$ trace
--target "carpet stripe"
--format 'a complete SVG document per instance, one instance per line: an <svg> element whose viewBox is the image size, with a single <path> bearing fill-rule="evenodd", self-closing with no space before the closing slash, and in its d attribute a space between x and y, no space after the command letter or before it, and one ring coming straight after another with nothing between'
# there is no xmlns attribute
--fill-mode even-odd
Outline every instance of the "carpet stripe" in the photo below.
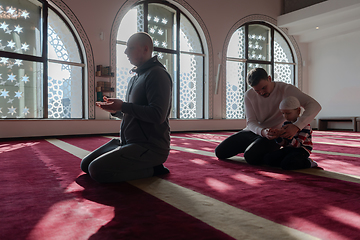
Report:
<svg viewBox="0 0 360 240"><path fill-rule="evenodd" d="M75 156L82 159L83 158L88 154L90 153L90 152L65 142L57 139L45 139L45 140L54 145L64 150L65 150Z"/></svg>
<svg viewBox="0 0 360 240"><path fill-rule="evenodd" d="M341 180L356 183L360 183L360 176L352 175L351 174L339 173L331 171L316 169L304 169L295 171L316 176L324 177ZM212 152L200 150L189 148L180 147L172 145L171 144L171 149L177 150L185 152L193 153L205 156L214 157L216 157L214 153ZM360 155L354 154L348 154L332 152L318 151L312 151L315 152L324 154L355 157L360 157ZM208 142L209 141L208 139L194 138L183 137L175 136L170 136L173 138L187 139L192 140L196 140ZM231 158L230 159L230 160L242 162L245 162L244 157L235 156ZM210 140L210 142L219 142L221 141L215 140ZM113 138L114 137L108 136L105 137L109 138Z"/></svg>
<svg viewBox="0 0 360 240"><path fill-rule="evenodd" d="M344 179L336 173L343 174L350 176L360 176L359 172L360 166L357 160L360 158L359 151L359 147L345 146L340 146L332 145L329 149L329 145L319 144L314 144L314 148L312 158L318 162L320 166L328 171L335 172L336 179ZM181 145L177 144L178 146L194 148L191 144L201 141L205 143L202 150L211 151L211 153L216 146L214 144L221 142L224 138L217 135L199 133L200 134L192 133L190 134L187 133L171 137L173 139L172 143L177 143L176 139L177 140L182 140L186 139ZM323 171L318 173L322 176L324 175ZM325 174L326 177L329 177L328 174ZM331 149L332 151L327 150ZM188 146L186 144L187 142Z"/></svg>
<svg viewBox="0 0 360 240"><path fill-rule="evenodd" d="M360 158L360 155L358 154L343 153L335 152L324 151L318 150L314 150L311 152L316 153L318 153L331 155L342 156L353 157Z"/></svg>
<svg viewBox="0 0 360 240"><path fill-rule="evenodd" d="M353 140L360 140L360 132L340 132L322 131L314 130L313 132L313 136L315 137L334 138L338 138L345 139L343 138L344 136L346 140L347 139L350 137L353 137ZM216 135L229 136L240 131L239 129L239 131L225 132L222 131L218 132L192 132L188 132L188 134L203 134Z"/></svg>
<svg viewBox="0 0 360 240"><path fill-rule="evenodd" d="M360 154L354 154L344 153L332 152L326 151L314 150L311 152L316 153L326 154L333 155L342 156L355 157L360 158ZM223 142L220 140L209 139L195 138L185 137L177 136L173 136L172 134L171 138L175 138L184 139L193 140L209 142ZM318 143L324 144L328 144L330 143L321 142L315 142ZM333 145L342 145L340 144L335 144L331 143ZM345 144L344 144L343 146L350 146Z"/></svg>
<svg viewBox="0 0 360 240"><path fill-rule="evenodd" d="M154 177L149 179L142 179L133 181L129 181L129 183L179 209L221 231L237 239L264 239L265 236L270 239L319 239L297 230L284 226L242 210L231 206L225 203L196 192L165 180ZM57 139L45 139L50 143L82 159L90 151L87 151ZM192 149L188 149L188 151L193 151L198 153L198 150ZM204 154L210 154L209 152L201 151Z"/></svg>
<svg viewBox="0 0 360 240"><path fill-rule="evenodd" d="M346 132L342 131L344 132L336 131L338 132L332 131L321 131L315 130L314 133L315 135L324 136L345 136L349 137L347 136L356 137L360 137L360 133L358 132Z"/></svg>
<svg viewBox="0 0 360 240"><path fill-rule="evenodd" d="M266 236L267 239L318 239L302 232L276 223L272 221L259 217L251 213L242 210L220 201L162 179L153 177L145 180L144 179L129 181L129 183L158 198L181 210L219 230L237 239L262 239Z"/></svg>
<svg viewBox="0 0 360 240"><path fill-rule="evenodd" d="M313 137L321 139L329 139L342 140L351 141L355 141L359 142L360 141L360 137L358 138L348 138L348 136L338 137L327 136L323 136L313 135Z"/></svg>
<svg viewBox="0 0 360 240"><path fill-rule="evenodd" d="M360 139L347 139L343 138L327 137L313 135L313 143L327 144L330 145L347 146L360 147L360 144L354 143L347 143L331 142L327 142L315 140L318 138L326 138L338 140L345 140L350 142L353 141L357 141L357 143ZM216 135L215 136L229 137L230 135L219 134L205 133L199 133L202 135L212 136ZM196 134L200 134L198 133L187 133L190 134L194 135ZM174 137L173 134L172 137Z"/></svg>
<svg viewBox="0 0 360 240"><path fill-rule="evenodd" d="M303 169L301 170L296 170L296 172L299 172L312 175L324 177L341 180L356 183L360 183L360 176L357 176L348 174L340 173L329 171L318 169ZM171 148L172 149L185 152L193 153L205 156L216 157L214 153L206 151L187 148L175 146L172 145ZM239 156L235 156L231 158L228 158L231 160L245 163L246 162L244 158Z"/></svg>
<svg viewBox="0 0 360 240"><path fill-rule="evenodd" d="M360 147L360 144L347 143L331 142L326 142L313 140L313 143L325 144L330 145L344 146L359 147Z"/></svg>

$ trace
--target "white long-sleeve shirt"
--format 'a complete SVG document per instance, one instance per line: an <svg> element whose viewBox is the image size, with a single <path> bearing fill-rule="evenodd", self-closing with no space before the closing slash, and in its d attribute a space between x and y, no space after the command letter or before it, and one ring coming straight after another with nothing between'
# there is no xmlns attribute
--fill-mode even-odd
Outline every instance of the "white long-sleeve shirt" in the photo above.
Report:
<svg viewBox="0 0 360 240"><path fill-rule="evenodd" d="M280 128L285 120L279 109L279 104L285 97L292 96L296 97L299 101L301 105L305 110L303 113L294 124L300 129L302 129L314 119L321 109L320 104L314 99L301 91L293 85L281 82L274 82L275 84L274 88L269 97L265 98L260 95L252 88L245 93L245 111L247 122L245 130L249 130L261 136L261 130L264 128Z"/></svg>

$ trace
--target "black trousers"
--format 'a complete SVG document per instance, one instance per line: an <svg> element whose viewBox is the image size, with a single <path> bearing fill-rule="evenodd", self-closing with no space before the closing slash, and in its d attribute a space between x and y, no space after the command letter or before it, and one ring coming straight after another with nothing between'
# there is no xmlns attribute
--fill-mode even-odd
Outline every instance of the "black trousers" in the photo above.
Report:
<svg viewBox="0 0 360 240"><path fill-rule="evenodd" d="M89 174L95 180L102 183L109 182L118 182L150 177L154 175L154 167L163 163L167 160L168 154L159 154L138 144L128 144L120 147L120 141L116 138L103 145L86 156L81 162L81 168L84 172Z"/></svg>
<svg viewBox="0 0 360 240"><path fill-rule="evenodd" d="M246 130L243 130L239 132L232 135L219 144L216 148L215 151L216 156L220 159L226 159L236 155L240 153L244 153L244 157L246 161L250 164L255 165L259 165L264 163L264 156L268 153L278 150L281 147L273 140L269 140L250 131Z"/></svg>
<svg viewBox="0 0 360 240"><path fill-rule="evenodd" d="M281 167L282 169L291 170L302 169L311 167L311 164L308 158L309 157L309 153L303 148L284 147L284 148L278 150L267 154L265 155L264 160L265 164L276 167Z"/></svg>

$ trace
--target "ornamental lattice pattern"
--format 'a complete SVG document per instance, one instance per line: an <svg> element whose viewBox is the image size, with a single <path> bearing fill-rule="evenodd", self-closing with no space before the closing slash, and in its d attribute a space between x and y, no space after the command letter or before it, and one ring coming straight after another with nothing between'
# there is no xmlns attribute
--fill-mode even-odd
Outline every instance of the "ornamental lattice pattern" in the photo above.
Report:
<svg viewBox="0 0 360 240"><path fill-rule="evenodd" d="M63 64L49 63L48 80L48 118L82 118L82 75L80 67ZM78 50L76 44L74 44L73 39L68 36L68 31L64 27L62 22L52 21L50 16L49 19L49 25L52 24L48 28L48 42L49 46L56 54L57 60L66 61L75 61L78 57ZM50 11L49 16L52 15Z"/></svg>
<svg viewBox="0 0 360 240"><path fill-rule="evenodd" d="M87 96L88 107L87 109L88 113L85 113L85 117L91 119L95 118L95 102L96 98L91 96L95 96L95 88L90 86L95 86L95 68L94 63L93 52L87 35L85 31L77 18L67 5L61 0L51 0L48 4L54 5L61 10L64 15L69 19L79 37L79 43L83 46L86 62L86 66L82 69L87 72L87 78L86 80L89 86L85 92L87 92ZM73 107L73 113L77 112L82 114L82 105L77 104L75 108ZM83 75L81 72L81 78L76 79L83 79ZM83 102L82 98L80 102ZM71 52L70 54L70 55L74 52Z"/></svg>
<svg viewBox="0 0 360 240"><path fill-rule="evenodd" d="M180 63L182 69L189 69L186 71L181 70L180 77L180 118L189 119L196 118L196 113L197 105L196 101L197 95L197 86L196 82L197 78L196 66L197 64L194 56L188 55L182 55Z"/></svg>
<svg viewBox="0 0 360 240"><path fill-rule="evenodd" d="M226 118L231 119L245 118L244 104L245 82L244 78L245 72L245 64L241 62L235 62L227 61L226 84ZM244 27L242 27L235 31L229 44L233 47L229 47L228 54L230 54L240 58L244 58L245 46L245 32ZM235 51L236 53L232 52Z"/></svg>
<svg viewBox="0 0 360 240"><path fill-rule="evenodd" d="M116 98L120 99L125 100L127 89L128 83L134 74L130 72L132 68L132 66L124 55L124 52L126 48L126 46L119 44L117 44L117 54L115 54L119 57L117 58L116 71ZM143 31L144 21L144 12L143 5L139 4L141 5L136 6L135 8L137 12L136 21L136 31Z"/></svg>
<svg viewBox="0 0 360 240"><path fill-rule="evenodd" d="M174 91L178 91L180 97L180 113L179 118L188 119L203 118L203 73L204 57L191 54L191 52L202 53L202 49L200 40L195 30L191 23L183 16L181 16L180 27L180 36L181 50L187 52L180 55L180 86L179 90L176 89L176 79L174 76L176 69L175 58L173 54L158 52L154 52L158 57L159 61L167 68L174 81ZM147 16L149 24L149 34L153 39L155 47L170 48L171 50L174 39L168 37L173 36L172 32L173 30L172 25L173 13L165 8L159 7L155 9L149 9L149 16ZM116 94L116 98L125 99L128 82L133 75L129 72L132 68L124 54L125 46L121 44L117 44L117 59ZM136 18L137 22L137 29L134 29L134 33L142 30L144 22L144 13L142 5L136 6L137 14Z"/></svg>
<svg viewBox="0 0 360 240"><path fill-rule="evenodd" d="M69 96L71 94L71 90L69 82L72 79L56 79L49 76L48 79L48 118L71 118L71 106L70 108L71 102ZM63 42L58 35L53 29L54 28L48 27L48 42L50 46L54 49L58 59L65 61L69 61L69 55L67 50ZM65 65L62 65L60 70L70 72L69 66Z"/></svg>
<svg viewBox="0 0 360 240"><path fill-rule="evenodd" d="M274 81L278 81L283 82L290 84L292 84L293 68L293 66L292 65L282 64L275 64L274 67Z"/></svg>
<svg viewBox="0 0 360 240"><path fill-rule="evenodd" d="M245 118L244 102L245 86L244 87L245 81L244 77L245 73L245 64L241 62L233 62L227 61L227 67L226 80L227 78L226 87L226 117L228 119L232 119Z"/></svg>
<svg viewBox="0 0 360 240"><path fill-rule="evenodd" d="M130 73L131 68L125 67L117 67L116 73L117 71L116 91L116 98L120 99L125 100L126 95L127 87L129 81L133 75L131 74Z"/></svg>
<svg viewBox="0 0 360 240"><path fill-rule="evenodd" d="M187 119L202 118L201 110L202 112L202 91L203 93L202 85L197 82L202 81L203 77L201 72L203 59L194 55L188 54L182 54L180 60L180 118ZM197 38L196 40L197 35L191 34L194 30L190 22L186 21L180 21L180 41L182 46L182 50L189 51L199 51L199 42Z"/></svg>
<svg viewBox="0 0 360 240"><path fill-rule="evenodd" d="M244 98L246 81L245 76L245 62L227 61L226 72L226 119L241 119L245 118ZM279 81L291 84L293 83L293 69L292 60L288 58L291 54L290 50L285 40L279 37L281 35L277 34L274 43L274 61L278 63L274 63L274 81ZM241 59L245 61L243 53L245 48L245 41L244 28L242 27L235 31L230 40L227 55L233 57ZM258 67L262 67L260 64L249 64L249 68ZM253 50L253 53L257 59L256 54L257 52ZM258 39L259 35L255 38Z"/></svg>
<svg viewBox="0 0 360 240"><path fill-rule="evenodd" d="M275 64L274 67L274 80L277 81L286 82L284 83L292 84L293 74L293 66L288 64ZM275 62L281 62L288 63L290 62L284 49L278 42L277 43L275 38L274 47L274 58Z"/></svg>

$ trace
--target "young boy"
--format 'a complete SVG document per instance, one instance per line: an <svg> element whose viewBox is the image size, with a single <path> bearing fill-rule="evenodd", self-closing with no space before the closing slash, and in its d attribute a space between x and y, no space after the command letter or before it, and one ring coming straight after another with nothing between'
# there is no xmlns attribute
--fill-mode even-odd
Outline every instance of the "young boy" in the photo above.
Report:
<svg viewBox="0 0 360 240"><path fill-rule="evenodd" d="M265 163L271 166L281 167L282 169L293 170L314 167L318 166L316 162L309 158L313 147L311 138L312 130L310 124L308 124L296 134L293 138L289 139L284 138L280 137L276 138L275 140L282 148L273 152L271 152L265 155L264 160ZM283 99L280 104L279 108L282 114L286 120L283 125L283 127L296 121L301 113L301 109L299 100L296 97L290 96ZM281 136L283 129L270 129L269 131L278 136Z"/></svg>

